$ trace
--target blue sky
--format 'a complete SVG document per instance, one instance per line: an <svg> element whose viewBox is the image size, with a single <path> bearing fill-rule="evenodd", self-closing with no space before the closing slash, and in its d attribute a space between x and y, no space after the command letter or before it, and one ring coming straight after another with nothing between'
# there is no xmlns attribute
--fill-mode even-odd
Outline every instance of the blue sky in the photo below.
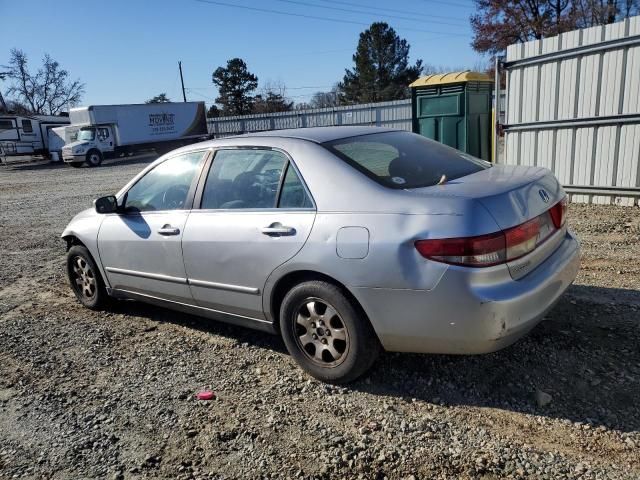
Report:
<svg viewBox="0 0 640 480"><path fill-rule="evenodd" d="M181 100L177 61L182 59L188 100L205 100L209 105L217 94L210 80L213 70L235 56L243 58L262 85L268 81L282 81L287 87L287 93L294 101L304 101L316 90L328 89L343 76L345 68L350 67L360 31L373 21L386 20L411 46L411 59L423 58L424 63L440 66L472 68L480 58L470 47L471 35L468 19L473 10L472 0L405 0L401 2L374 0L114 0L100 2L69 0L0 0L2 31L0 46L0 65L7 63L10 48L17 47L27 52L33 70L38 65L44 53L48 53L75 77L79 77L87 86L82 104L139 103L161 92L166 92L172 100ZM378 13L355 13L344 10L373 11ZM290 15L271 13L260 10L276 10ZM324 17L340 21L328 21L309 17ZM6 81L0 88L6 91Z"/></svg>

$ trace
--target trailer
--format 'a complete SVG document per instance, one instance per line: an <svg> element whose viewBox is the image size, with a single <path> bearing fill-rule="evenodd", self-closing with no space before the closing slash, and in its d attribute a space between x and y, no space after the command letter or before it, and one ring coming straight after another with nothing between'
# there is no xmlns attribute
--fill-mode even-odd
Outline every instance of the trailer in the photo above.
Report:
<svg viewBox="0 0 640 480"><path fill-rule="evenodd" d="M62 116L30 115L4 114L0 116L0 155L4 157L14 156L37 155L49 156L49 131L53 128L70 124L70 117Z"/></svg>
<svg viewBox="0 0 640 480"><path fill-rule="evenodd" d="M204 102L195 102L116 105L96 105L71 109L70 113L71 125L79 128L77 140L62 147L62 157L64 162L76 167L86 164L93 167L100 165L103 159L154 149L157 153L162 154L176 148L208 138Z"/></svg>

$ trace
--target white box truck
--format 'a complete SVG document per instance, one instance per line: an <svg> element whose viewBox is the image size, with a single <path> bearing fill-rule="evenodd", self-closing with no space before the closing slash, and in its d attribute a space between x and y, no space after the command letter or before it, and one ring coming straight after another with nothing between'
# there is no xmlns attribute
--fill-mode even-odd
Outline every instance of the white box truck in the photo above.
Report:
<svg viewBox="0 0 640 480"><path fill-rule="evenodd" d="M207 131L204 102L186 102L180 103L131 104L127 105L97 105L70 109L71 125L79 127L77 140L64 146L62 150L62 157L65 163L78 167L85 163L90 166L98 166L106 158L152 149L161 154L184 145L207 139Z"/></svg>
<svg viewBox="0 0 640 480"><path fill-rule="evenodd" d="M69 117L63 116L30 115L4 114L0 116L0 157L32 155L38 155L49 156L49 132L52 128L71 123Z"/></svg>

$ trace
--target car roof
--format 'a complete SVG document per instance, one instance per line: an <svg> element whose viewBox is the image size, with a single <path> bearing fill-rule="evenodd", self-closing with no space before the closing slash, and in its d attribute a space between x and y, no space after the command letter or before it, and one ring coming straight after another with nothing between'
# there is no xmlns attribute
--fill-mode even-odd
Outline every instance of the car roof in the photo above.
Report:
<svg viewBox="0 0 640 480"><path fill-rule="evenodd" d="M243 134L232 138L261 137L272 137L300 139L320 143L361 135L398 131L397 129L384 128L380 127L356 126L332 126L328 127L315 127L275 130Z"/></svg>

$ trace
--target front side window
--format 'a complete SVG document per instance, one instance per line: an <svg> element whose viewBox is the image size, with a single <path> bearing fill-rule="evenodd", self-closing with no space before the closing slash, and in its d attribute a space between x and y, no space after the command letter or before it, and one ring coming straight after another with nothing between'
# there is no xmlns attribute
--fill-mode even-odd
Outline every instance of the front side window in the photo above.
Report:
<svg viewBox="0 0 640 480"><path fill-rule="evenodd" d="M397 189L428 187L437 184L442 180L452 180L489 168L491 164L416 134L405 132L385 132L344 138L324 143L323 146L350 165L384 186Z"/></svg>
<svg viewBox="0 0 640 480"><path fill-rule="evenodd" d="M272 208L276 206L278 190L282 174L288 160L281 152L264 149L232 149L217 151L207 177L203 192L201 204L201 209L249 209Z"/></svg>
<svg viewBox="0 0 640 480"><path fill-rule="evenodd" d="M90 128L88 129L81 129L78 134L78 140L85 141L91 141L95 140L95 130L94 128Z"/></svg>
<svg viewBox="0 0 640 480"><path fill-rule="evenodd" d="M11 120L0 120L0 131L3 130L13 129L14 128L13 123Z"/></svg>
<svg viewBox="0 0 640 480"><path fill-rule="evenodd" d="M148 172L130 188L126 195L124 207L126 213L183 209L200 162L204 154L203 152L194 152L177 156L164 161Z"/></svg>
<svg viewBox="0 0 640 480"><path fill-rule="evenodd" d="M22 126L24 133L32 133L33 131L31 120L22 120Z"/></svg>
<svg viewBox="0 0 640 480"><path fill-rule="evenodd" d="M109 136L109 129L105 128L99 128L98 131L98 138L101 142L102 141L106 140Z"/></svg>

